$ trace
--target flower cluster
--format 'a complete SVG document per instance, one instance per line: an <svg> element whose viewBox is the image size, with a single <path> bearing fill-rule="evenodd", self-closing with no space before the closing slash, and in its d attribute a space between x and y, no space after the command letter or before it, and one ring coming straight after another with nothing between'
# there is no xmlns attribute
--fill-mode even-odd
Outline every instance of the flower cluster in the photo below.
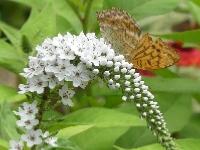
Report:
<svg viewBox="0 0 200 150"><path fill-rule="evenodd" d="M38 94L44 93L46 87L51 90L58 89L58 93L62 102L64 105L73 106L72 98L76 92L75 88L84 88L87 86L88 82L98 77L106 80L109 88L114 89L121 88L124 94L122 98L123 101L131 100L135 102L136 107L142 118L145 118L149 127L158 138L161 144L168 150L174 150L175 148L173 140L168 131L162 114L159 110L159 107L153 96L139 74L133 69L131 64L126 61L123 55L118 54L112 49L110 45L105 42L103 38L97 39L94 33L83 34L83 33L77 36L68 33L65 35L59 35L51 39L47 38L42 44L36 47L37 53L36 57L29 57L29 64L27 68L25 68L23 73L21 73L27 80L27 85L19 84L20 93L34 92ZM39 122L36 120L32 120L26 128L29 129ZM19 121L19 126L25 127L24 123ZM38 130L37 134L39 134Z"/></svg>
<svg viewBox="0 0 200 150"><path fill-rule="evenodd" d="M18 119L16 123L18 127L20 127L25 130L25 134L21 135L20 141L16 141L14 140L10 141L10 150L22 150L25 142L28 147L32 147L35 145L39 145L43 143L45 143L51 146L55 147L58 145L56 144L57 138L55 137L50 136L48 131L47 130L44 134L42 131L42 130L37 128L39 121L36 117L38 113L38 110L36 102L34 102L31 104L24 102L21 107L19 107L18 111L13 112L20 118Z"/></svg>

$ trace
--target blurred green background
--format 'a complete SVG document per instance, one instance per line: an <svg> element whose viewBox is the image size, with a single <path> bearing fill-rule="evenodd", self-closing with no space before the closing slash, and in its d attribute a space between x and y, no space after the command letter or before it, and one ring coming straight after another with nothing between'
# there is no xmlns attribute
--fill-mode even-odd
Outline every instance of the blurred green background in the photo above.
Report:
<svg viewBox="0 0 200 150"><path fill-rule="evenodd" d="M155 95L158 102L165 117L170 131L180 147L185 150L200 150L200 25L200 0L0 0L0 150L8 149L8 141L19 136L17 128L15 124L16 119L12 111L16 109L20 103L26 100L26 96L17 94L17 85L25 81L19 75L27 63L28 56L35 54L34 47L48 37L56 36L59 32L63 34L67 32L78 34L82 31L86 33L94 32L100 37L99 28L96 18L96 12L107 8L116 7L121 8L129 12L137 21L141 27L143 32L148 32L155 36L158 36L164 39L177 50L181 58L177 65L168 68L150 72L139 71L144 75L145 81ZM66 108L65 112L66 116L62 122L56 123L52 126L44 125L44 127L53 130L59 130L58 136L64 146L60 149L73 150L109 150L113 149L124 150L132 149L143 150L161 150L160 145L156 144L156 139L147 128L145 122L140 120L132 102L125 103L121 101L121 91L110 91L102 82L91 85L86 91L80 91L74 100L76 106L72 108ZM61 116L60 112L51 111L47 111L44 117L52 120Z"/></svg>

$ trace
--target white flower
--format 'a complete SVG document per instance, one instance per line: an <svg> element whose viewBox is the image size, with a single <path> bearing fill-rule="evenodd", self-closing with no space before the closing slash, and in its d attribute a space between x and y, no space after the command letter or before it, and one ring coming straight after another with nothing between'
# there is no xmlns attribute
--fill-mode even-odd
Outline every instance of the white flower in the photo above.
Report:
<svg viewBox="0 0 200 150"><path fill-rule="evenodd" d="M125 75L125 79L128 80L131 78L131 75Z"/></svg>
<svg viewBox="0 0 200 150"><path fill-rule="evenodd" d="M138 73L134 73L134 78L140 77L140 74Z"/></svg>
<svg viewBox="0 0 200 150"><path fill-rule="evenodd" d="M57 147L57 142L56 144L57 140L57 137L50 136L49 132L47 131L46 130L42 136L43 139L44 137L44 142L52 146L53 147Z"/></svg>
<svg viewBox="0 0 200 150"><path fill-rule="evenodd" d="M35 130L31 130L27 131L27 133L22 135L21 138L22 141L26 142L28 147L32 147L32 146L41 144L42 142L42 137L41 139L42 133L43 132L39 129Z"/></svg>
<svg viewBox="0 0 200 150"><path fill-rule="evenodd" d="M108 77L110 74L110 72L109 71L105 71L104 74L104 76Z"/></svg>
<svg viewBox="0 0 200 150"><path fill-rule="evenodd" d="M47 137L49 138L45 139L45 143L46 143L53 147L57 147L58 146L57 143L57 137Z"/></svg>
<svg viewBox="0 0 200 150"><path fill-rule="evenodd" d="M145 101L148 101L148 97L143 97L144 102Z"/></svg>
<svg viewBox="0 0 200 150"><path fill-rule="evenodd" d="M120 69L118 66L114 68L114 72L119 72L119 68Z"/></svg>
<svg viewBox="0 0 200 150"><path fill-rule="evenodd" d="M136 98L141 98L142 95L140 94L136 94Z"/></svg>
<svg viewBox="0 0 200 150"><path fill-rule="evenodd" d="M41 76L36 76L28 80L30 88L28 89L32 92L38 92L36 93L40 94L44 92L44 88L48 86L48 82L47 81L43 81L40 77Z"/></svg>
<svg viewBox="0 0 200 150"><path fill-rule="evenodd" d="M85 89L88 84L88 82L82 82L80 86L82 89Z"/></svg>
<svg viewBox="0 0 200 150"><path fill-rule="evenodd" d="M126 93L127 92L130 92L131 90L131 88L125 88Z"/></svg>
<svg viewBox="0 0 200 150"><path fill-rule="evenodd" d="M47 74L42 76L41 78L43 81L47 81L48 83L49 88L51 89L56 88L54 87L62 82L58 81L58 80L54 74L52 73L47 73Z"/></svg>
<svg viewBox="0 0 200 150"><path fill-rule="evenodd" d="M36 102L34 102L31 104L30 104L26 102L24 102L20 108L19 106L17 113L15 110L14 113L22 118L27 119L27 118L30 119L34 119L36 114L38 113L38 110Z"/></svg>
<svg viewBox="0 0 200 150"><path fill-rule="evenodd" d="M121 65L121 63L119 62L115 62L115 67L120 67Z"/></svg>
<svg viewBox="0 0 200 150"><path fill-rule="evenodd" d="M122 68L121 71L124 75L127 71L127 69L126 68Z"/></svg>
<svg viewBox="0 0 200 150"><path fill-rule="evenodd" d="M131 75L134 75L135 71L135 69L130 69L129 72Z"/></svg>
<svg viewBox="0 0 200 150"><path fill-rule="evenodd" d="M75 58L74 52L70 49L69 45L66 44L68 43L64 44L63 44L56 48L57 52L58 50L59 58L61 59L74 60Z"/></svg>
<svg viewBox="0 0 200 150"><path fill-rule="evenodd" d="M127 96L122 96L122 100L125 101L127 100Z"/></svg>
<svg viewBox="0 0 200 150"><path fill-rule="evenodd" d="M113 65L113 61L107 61L106 67L107 66L108 67L112 67Z"/></svg>
<svg viewBox="0 0 200 150"><path fill-rule="evenodd" d="M134 90L137 94L138 92L139 94L140 90L139 88L135 88Z"/></svg>
<svg viewBox="0 0 200 150"><path fill-rule="evenodd" d="M144 112L141 114L145 117L148 115L146 114L148 113Z"/></svg>
<svg viewBox="0 0 200 150"><path fill-rule="evenodd" d="M40 74L44 71L44 67L45 65L44 61L40 60L39 58L33 57L29 57L29 68L24 68L24 73L21 73L21 75L27 78L31 78L35 75L39 75Z"/></svg>
<svg viewBox="0 0 200 150"><path fill-rule="evenodd" d="M38 51L38 57L39 57L43 60L45 61L50 60L50 61L55 59L56 57L55 48L56 48L53 44L51 39L49 38L48 38L42 43L44 44L36 46L36 50Z"/></svg>
<svg viewBox="0 0 200 150"><path fill-rule="evenodd" d="M106 57L102 57L98 59L101 59L99 60L100 62L101 67L102 66L106 66L107 64L107 58Z"/></svg>
<svg viewBox="0 0 200 150"><path fill-rule="evenodd" d="M49 131L45 131L42 135L43 138L45 138L49 137L50 133L49 135Z"/></svg>
<svg viewBox="0 0 200 150"><path fill-rule="evenodd" d="M18 91L19 94L23 94L29 91L30 91L30 86L29 85L19 84L19 86L18 86L20 91Z"/></svg>
<svg viewBox="0 0 200 150"><path fill-rule="evenodd" d="M133 95L131 95L130 98L132 100L134 100L135 96Z"/></svg>
<svg viewBox="0 0 200 150"><path fill-rule="evenodd" d="M143 104L143 107L147 107L148 105L147 104Z"/></svg>
<svg viewBox="0 0 200 150"><path fill-rule="evenodd" d="M129 63L124 60L122 62L122 67L124 68L128 68L129 67Z"/></svg>
<svg viewBox="0 0 200 150"><path fill-rule="evenodd" d="M125 86L130 86L130 81L125 81L124 85L125 83Z"/></svg>
<svg viewBox="0 0 200 150"><path fill-rule="evenodd" d="M140 85L141 84L137 82L135 83L134 84L135 87L139 87Z"/></svg>
<svg viewBox="0 0 200 150"><path fill-rule="evenodd" d="M86 67L81 63L80 63L75 67L71 68L70 73L68 79L73 82L73 86L76 87L80 86L82 83L83 82L88 82L90 79L89 74L90 76L90 74Z"/></svg>
<svg viewBox="0 0 200 150"><path fill-rule="evenodd" d="M52 73L50 72L54 73L58 73L59 71L59 67L58 69L59 63L58 65L57 59L56 59L52 61L48 61L45 67L45 72Z"/></svg>
<svg viewBox="0 0 200 150"><path fill-rule="evenodd" d="M115 56L114 60L117 61L122 62L120 61L124 60L124 56L122 55L117 55L119 56Z"/></svg>
<svg viewBox="0 0 200 150"><path fill-rule="evenodd" d="M140 108L142 106L138 103L137 102L136 107Z"/></svg>
<svg viewBox="0 0 200 150"><path fill-rule="evenodd" d="M62 100L61 100L64 105L73 106L73 103L71 99L74 95L76 93L72 90L68 89L68 88L66 85L62 87L59 91L59 95L61 96Z"/></svg>
<svg viewBox="0 0 200 150"><path fill-rule="evenodd" d="M95 74L98 74L99 73L99 69L93 69L93 71L91 71Z"/></svg>
<svg viewBox="0 0 200 150"><path fill-rule="evenodd" d="M142 78L138 77L132 80L134 81L132 82L136 83L141 81L141 79Z"/></svg>
<svg viewBox="0 0 200 150"><path fill-rule="evenodd" d="M71 64L70 63L68 60L58 60L57 62L58 64L57 70L58 69L57 71L59 71L55 73L55 76L59 79L57 80L61 81L65 79L69 80L67 79L70 78L71 72L73 70L74 66Z"/></svg>
<svg viewBox="0 0 200 150"><path fill-rule="evenodd" d="M37 119L21 118L20 120L17 120L16 124L18 125L16 126L23 127L26 129L30 130L31 129L39 123L39 120Z"/></svg>
<svg viewBox="0 0 200 150"><path fill-rule="evenodd" d="M9 142L9 150L22 150L23 149L23 145L22 141L18 141L12 140Z"/></svg>
<svg viewBox="0 0 200 150"><path fill-rule="evenodd" d="M108 83L111 84L113 84L114 81L111 79L109 79Z"/></svg>
<svg viewBox="0 0 200 150"><path fill-rule="evenodd" d="M83 52L82 56L80 57L82 57L81 60L84 59L86 61L90 62L95 66L99 66L100 61L99 58L100 60L99 56L100 56L99 52L91 52L93 53L89 52L90 53L86 52L88 53L84 52Z"/></svg>
<svg viewBox="0 0 200 150"><path fill-rule="evenodd" d="M117 82L115 85L116 88L119 88L120 86L119 82L118 84Z"/></svg>
<svg viewBox="0 0 200 150"><path fill-rule="evenodd" d="M120 79L120 75L114 75L114 79L116 80Z"/></svg>

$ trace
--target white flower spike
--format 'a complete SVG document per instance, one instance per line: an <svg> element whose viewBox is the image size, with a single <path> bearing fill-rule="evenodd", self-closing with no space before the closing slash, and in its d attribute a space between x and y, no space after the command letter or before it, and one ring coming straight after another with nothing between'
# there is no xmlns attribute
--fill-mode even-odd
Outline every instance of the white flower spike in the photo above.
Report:
<svg viewBox="0 0 200 150"><path fill-rule="evenodd" d="M73 106L73 102L72 99L75 94L76 88L85 88L89 81L93 80L97 76L107 82L108 87L112 89L121 88L123 95L122 100L126 101L133 100L138 111L143 118L145 118L149 127L158 138L160 143L168 150L175 150L174 142L170 135L165 122L153 95L149 90L148 86L145 85L140 74L135 71L132 64L126 61L124 56L117 53L112 49L110 45L105 42L103 38L98 39L92 32L87 34L81 33L77 36L68 33L65 35L59 35L51 39L47 38L42 44L37 46L37 55L34 57L30 57L28 67L24 69L24 73L20 73L27 79L27 85L19 85L20 93L33 92L39 94L44 93L46 88L54 90L56 87L61 100L64 105ZM35 141L27 141L30 132L28 135L24 135L27 139L24 139L30 147L39 143L40 143L39 137L33 134L37 140ZM15 114L22 116L27 113L22 108ZM49 144L54 145L56 140L52 138L49 142ZM24 126L24 123L19 121L19 126ZM68 89L67 85L73 86ZM35 131L31 131L31 133L35 133Z"/></svg>

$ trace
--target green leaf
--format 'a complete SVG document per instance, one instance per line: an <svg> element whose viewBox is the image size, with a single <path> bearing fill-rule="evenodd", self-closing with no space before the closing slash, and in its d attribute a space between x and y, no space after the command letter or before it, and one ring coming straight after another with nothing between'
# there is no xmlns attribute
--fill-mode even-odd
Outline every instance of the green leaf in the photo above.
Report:
<svg viewBox="0 0 200 150"><path fill-rule="evenodd" d="M76 144L72 142L68 139L64 138L66 139L63 139L59 138L57 142L58 143L58 147L56 147L56 150L81 150L81 148L79 148ZM51 147L48 149L46 150L50 150L55 149Z"/></svg>
<svg viewBox="0 0 200 150"><path fill-rule="evenodd" d="M86 15L86 22L85 20L87 28L87 32L94 32L99 28L98 25L96 17L96 12L102 9L103 5L103 0L93 0L91 3L90 9L87 11L85 12L89 14Z"/></svg>
<svg viewBox="0 0 200 150"><path fill-rule="evenodd" d="M55 129L59 129L64 128L69 126L82 125L92 125L96 127L116 127L114 126L120 127L139 126L143 126L144 124L144 122L142 121L136 116L129 114L120 112L115 110L102 108L89 108L85 109L82 109L72 113L63 118L63 120L52 125L50 127L55 130Z"/></svg>
<svg viewBox="0 0 200 150"><path fill-rule="evenodd" d="M177 147L182 150L199 150L200 144L200 140L198 139L180 139L182 140L177 140L176 143L177 143ZM164 150L163 146L162 148L160 144L153 144L151 145L150 145L142 147L135 149L126 149L116 146L114 147L118 150Z"/></svg>
<svg viewBox="0 0 200 150"><path fill-rule="evenodd" d="M150 0L148 1L142 5L138 7L137 7L130 12L132 15L136 17L136 19L141 19L151 16L155 16L160 15L171 12L172 11L176 8L179 2L179 0Z"/></svg>
<svg viewBox="0 0 200 150"><path fill-rule="evenodd" d="M190 10L194 17L197 22L200 23L200 5L198 5L191 1L188 1L188 5Z"/></svg>
<svg viewBox="0 0 200 150"><path fill-rule="evenodd" d="M155 70L154 73L158 76L166 78L174 78L179 76L177 74L173 72L168 69L157 69L159 70Z"/></svg>
<svg viewBox="0 0 200 150"><path fill-rule="evenodd" d="M70 138L71 141L75 143L83 150L109 150L113 149L114 142L118 139L118 137L124 133L129 128L125 127L103 127L105 128L99 127L93 127L95 128L90 128L90 129L77 135ZM111 122L113 121L111 120L110 120Z"/></svg>
<svg viewBox="0 0 200 150"><path fill-rule="evenodd" d="M57 136L60 138L69 138L78 134L80 134L80 133L85 131L88 130L88 129L93 127L93 125L77 125L75 126L71 126L63 129L58 132Z"/></svg>
<svg viewBox="0 0 200 150"><path fill-rule="evenodd" d="M72 25L63 17L59 15L56 15L56 19L57 33L64 33L68 32L75 33L75 31L73 25Z"/></svg>
<svg viewBox="0 0 200 150"><path fill-rule="evenodd" d="M200 85L200 81L196 80L189 79L185 78L162 78L157 77L153 78L144 78L144 81L145 79L147 85L149 86L152 91L161 92L181 93L199 93Z"/></svg>
<svg viewBox="0 0 200 150"><path fill-rule="evenodd" d="M17 139L19 136L16 129L16 119L13 112L11 110L8 104L6 103L2 103L4 104L0 104L0 136L4 139L10 140L11 139Z"/></svg>
<svg viewBox="0 0 200 150"><path fill-rule="evenodd" d="M160 37L168 39L177 41L181 41L185 43L200 44L200 30L198 29L196 30L194 30L182 32L176 32L167 34L159 35Z"/></svg>
<svg viewBox="0 0 200 150"><path fill-rule="evenodd" d="M50 125L50 129L61 129L58 134L58 137L62 138L66 138L75 143L84 150L93 150L112 149L112 145L114 144L114 141L130 127L133 127L144 126L144 122L142 121L137 117L131 114L120 112L116 110L101 108L89 108L85 109L79 110L68 115L62 120L59 122L55 123L55 125L51 126Z"/></svg>
<svg viewBox="0 0 200 150"><path fill-rule="evenodd" d="M116 7L121 8L127 10L131 10L140 6L149 1L150 0L139 0L141 1L135 0L125 0L127 1L119 0L104 0L104 4L103 2L104 8L109 8Z"/></svg>
<svg viewBox="0 0 200 150"><path fill-rule="evenodd" d="M200 138L200 127L199 129L200 125L200 121L199 117L200 119L200 114L194 114L191 118L187 125L179 132L179 136L182 138Z"/></svg>
<svg viewBox="0 0 200 150"><path fill-rule="evenodd" d="M10 26L5 23L0 21L0 31L1 29L4 33L14 46L14 47L19 48L20 48L20 42L21 36L20 32L16 29Z"/></svg>
<svg viewBox="0 0 200 150"><path fill-rule="evenodd" d="M136 0L132 0L126 1L118 0L112 1L114 0L105 0L104 3L105 7L113 7L113 6L127 10L133 17L137 19L142 19L151 16L155 16L167 13L173 10L177 7L179 0L139 0L141 1Z"/></svg>
<svg viewBox="0 0 200 150"><path fill-rule="evenodd" d="M16 102L21 101L26 99L25 95L19 94L18 95L17 90L11 87L6 86L4 85L0 85L0 103L1 105L4 101L9 102Z"/></svg>
<svg viewBox="0 0 200 150"><path fill-rule="evenodd" d="M159 94L155 94L156 98L157 101L160 106L161 112L164 113L164 117L167 123L167 126L170 131L171 132L175 132L179 131L188 123L190 118L192 114L192 96L188 94L183 94L165 93L157 93ZM179 117L178 121L175 120ZM184 111L184 116L183 114Z"/></svg>
<svg viewBox="0 0 200 150"><path fill-rule="evenodd" d="M7 150L9 148L5 147L4 147L0 145L0 149L3 150Z"/></svg>
<svg viewBox="0 0 200 150"><path fill-rule="evenodd" d="M194 3L200 6L200 1L198 0L192 0Z"/></svg>
<svg viewBox="0 0 200 150"><path fill-rule="evenodd" d="M152 135L151 131L145 127L131 127L133 128L129 128L129 130L128 130L116 140L115 145L120 146L118 147L129 148L135 148L145 145L151 144L155 142L157 142L156 137ZM130 140L127 140L128 139Z"/></svg>
<svg viewBox="0 0 200 150"><path fill-rule="evenodd" d="M50 146L52 145L44 145L44 144L39 146L38 149L51 150L83 150L74 143L68 139L67 138L61 139L63 138L59 138L57 141L57 146L55 147Z"/></svg>
<svg viewBox="0 0 200 150"><path fill-rule="evenodd" d="M31 44L28 38L24 35L22 35L22 51L23 49L24 53L28 53L32 52L32 49Z"/></svg>
<svg viewBox="0 0 200 150"><path fill-rule="evenodd" d="M8 142L2 139L0 139L0 149L3 150L7 150L8 148Z"/></svg>
<svg viewBox="0 0 200 150"><path fill-rule="evenodd" d="M45 38L52 36L56 34L56 18L55 13L53 9L51 4L49 4L45 6L42 11L38 14L33 13L34 15L31 15L27 23L25 23L23 27L21 29L21 33L26 36L29 40L30 41L31 41L33 49L37 44L38 44L42 42ZM34 9L31 11L35 11Z"/></svg>
<svg viewBox="0 0 200 150"><path fill-rule="evenodd" d="M15 89L4 85L0 85L0 102L1 102L17 94L16 90Z"/></svg>
<svg viewBox="0 0 200 150"><path fill-rule="evenodd" d="M72 25L76 33L78 33L82 31L82 24L79 18L72 8L71 7L66 0L59 0L55 1L51 1L53 2L53 7L56 13L60 16L61 16L67 20L71 27Z"/></svg>
<svg viewBox="0 0 200 150"><path fill-rule="evenodd" d="M17 51L14 47L7 43L3 40L0 39L0 66L9 70L17 73L21 72L23 67L25 66L25 63L23 59L23 55L18 52L20 51Z"/></svg>
<svg viewBox="0 0 200 150"><path fill-rule="evenodd" d="M27 0L29 1L25 0L8 0L11 1L25 5L29 7L34 8L40 9L45 5L45 1L47 0Z"/></svg>

